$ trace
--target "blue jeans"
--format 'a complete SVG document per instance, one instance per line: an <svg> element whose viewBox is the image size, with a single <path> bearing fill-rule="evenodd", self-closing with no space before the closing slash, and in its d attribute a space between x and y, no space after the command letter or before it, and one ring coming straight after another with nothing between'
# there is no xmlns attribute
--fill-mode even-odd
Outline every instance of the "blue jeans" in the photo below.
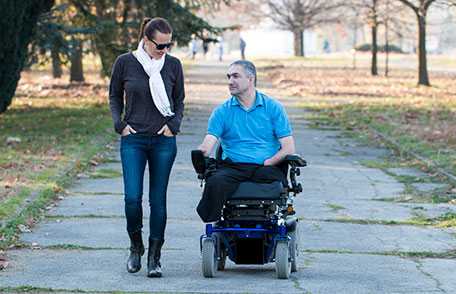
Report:
<svg viewBox="0 0 456 294"><path fill-rule="evenodd" d="M170 172L177 152L175 137L167 137L163 135L157 136L147 136L139 134L131 134L121 138L121 146L120 150L122 163L124 184L125 202L125 211L127 222L127 232L132 233L142 230L142 205L143 183L145 167L147 161L149 168L149 176L150 184L149 195L150 217L150 239L156 239L163 240L167 217L166 206L166 195Z"/></svg>

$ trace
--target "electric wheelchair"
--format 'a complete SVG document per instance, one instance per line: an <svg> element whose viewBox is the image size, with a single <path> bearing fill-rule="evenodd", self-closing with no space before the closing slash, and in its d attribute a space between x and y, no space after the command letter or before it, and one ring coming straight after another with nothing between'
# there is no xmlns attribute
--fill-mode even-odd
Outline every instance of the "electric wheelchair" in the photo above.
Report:
<svg viewBox="0 0 456 294"><path fill-rule="evenodd" d="M270 183L242 182L234 193L226 200L222 213L222 218L214 224L206 224L205 233L200 238L200 248L202 255L202 268L203 276L207 278L214 277L217 271L224 270L227 257L236 264L264 264L275 261L276 274L279 279L288 279L291 272L297 271L298 239L298 232L297 228L298 222L293 205L294 197L302 191L302 186L295 178L300 175L300 168L307 165L306 161L298 155L289 155L280 163L284 174L288 175L289 181L277 181ZM191 154L193 166L201 181L201 187L209 175L215 171L220 160L220 147L217 153L217 159L205 157L201 150L193 150Z"/></svg>

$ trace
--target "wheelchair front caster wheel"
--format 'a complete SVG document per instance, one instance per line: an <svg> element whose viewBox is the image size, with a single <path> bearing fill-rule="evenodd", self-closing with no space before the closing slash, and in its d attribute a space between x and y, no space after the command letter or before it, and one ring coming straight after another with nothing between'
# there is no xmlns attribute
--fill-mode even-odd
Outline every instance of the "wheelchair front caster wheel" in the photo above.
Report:
<svg viewBox="0 0 456 294"><path fill-rule="evenodd" d="M291 262L289 252L289 246L288 242L284 241L279 241L276 246L275 259L276 270L277 276L280 279L288 279L290 275L291 271Z"/></svg>
<svg viewBox="0 0 456 294"><path fill-rule="evenodd" d="M216 271L217 261L215 247L215 243L213 239L211 238L204 238L202 241L202 268L203 276L207 278L211 278L215 276Z"/></svg>

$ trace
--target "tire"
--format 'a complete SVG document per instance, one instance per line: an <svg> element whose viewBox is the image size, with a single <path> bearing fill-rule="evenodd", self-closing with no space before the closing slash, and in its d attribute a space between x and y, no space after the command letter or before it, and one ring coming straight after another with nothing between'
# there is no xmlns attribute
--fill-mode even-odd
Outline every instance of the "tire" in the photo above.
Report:
<svg viewBox="0 0 456 294"><path fill-rule="evenodd" d="M290 237L291 238L290 243L290 249L291 267L291 272L297 272L297 258L299 255L299 236L298 229L297 227L295 231L288 234Z"/></svg>
<svg viewBox="0 0 456 294"><path fill-rule="evenodd" d="M203 276L207 278L211 278L215 276L216 268L215 241L211 238L204 238L202 241L202 268Z"/></svg>
<svg viewBox="0 0 456 294"><path fill-rule="evenodd" d="M283 241L279 241L276 246L275 259L277 277L280 279L288 279L290 275L291 271L291 264L289 256L289 246L288 242Z"/></svg>

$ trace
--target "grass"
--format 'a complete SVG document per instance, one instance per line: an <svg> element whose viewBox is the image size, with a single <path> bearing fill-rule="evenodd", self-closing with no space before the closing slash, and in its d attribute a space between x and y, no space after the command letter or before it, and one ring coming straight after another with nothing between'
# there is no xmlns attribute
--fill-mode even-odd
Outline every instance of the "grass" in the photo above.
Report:
<svg viewBox="0 0 456 294"><path fill-rule="evenodd" d="M428 217L418 209L412 212L414 216L409 219L405 220L379 220L359 219L355 219L347 216L337 217L333 219L322 219L318 221L333 223L345 223L349 224L370 225L402 226L406 225L413 226L432 226L440 228L456 227L456 213L452 212L448 212L442 215L435 218L430 218ZM317 224L313 224L316 230L321 230L320 226ZM344 209L344 208L337 206L336 210L337 209ZM304 218L300 218L300 220L304 220Z"/></svg>
<svg viewBox="0 0 456 294"><path fill-rule="evenodd" d="M15 97L8 111L0 115L0 180L0 248L6 248L15 242L18 231L17 227L20 223L31 227L35 220L42 214L45 207L74 180L77 174L88 169L94 164L102 161L102 153L109 150L107 146L115 137L106 98L106 83L92 76L93 81L82 84L69 84L62 80L54 80L43 72L24 72ZM100 171L103 176L114 174L106 171Z"/></svg>
<svg viewBox="0 0 456 294"><path fill-rule="evenodd" d="M275 62L276 67L266 70L275 87L279 88L288 95L296 97L305 111L305 115L311 126L319 128L340 128L347 135L355 139L362 144L387 146L395 150L396 156L387 162L364 162L366 166L386 170L390 167L411 167L421 169L432 176L428 179L403 176L395 177L400 181L408 185L420 182L428 182L433 179L453 183L445 190L426 194L411 192L427 202L453 202L456 197L453 192L456 182L450 178L436 177L437 171L441 170L456 176L456 87L453 83L456 73L430 72L432 87L416 87L416 71L404 69L393 69L389 77L378 76L373 78L366 67L353 70L336 63L330 58L311 58L307 59L295 58ZM432 59L441 63L442 59L436 57ZM414 155L426 160L417 160ZM263 61L262 65L266 67L267 61ZM342 153L338 156L347 156Z"/></svg>
<svg viewBox="0 0 456 294"><path fill-rule="evenodd" d="M90 177L93 178L97 179L106 178L114 178L121 177L122 175L122 173L120 171L111 169L99 169L90 173Z"/></svg>
<svg viewBox="0 0 456 294"><path fill-rule="evenodd" d="M326 206L335 212L338 212L339 210L343 210L346 208L344 207L343 206L331 203L326 203Z"/></svg>
<svg viewBox="0 0 456 294"><path fill-rule="evenodd" d="M418 214L413 218L412 219L423 224L424 225L430 225L441 228L456 227L456 213L452 212L448 212L436 218L428 218L424 215L420 214Z"/></svg>
<svg viewBox="0 0 456 294"><path fill-rule="evenodd" d="M404 258L412 258L416 259L431 258L448 259L452 259L456 258L456 250L451 250L444 252L419 251L393 251L371 252L372 251L364 252L357 252L349 250L344 250L322 249L314 250L308 249L310 250L300 250L305 253L330 254L366 254L371 255L392 256L396 256Z"/></svg>

